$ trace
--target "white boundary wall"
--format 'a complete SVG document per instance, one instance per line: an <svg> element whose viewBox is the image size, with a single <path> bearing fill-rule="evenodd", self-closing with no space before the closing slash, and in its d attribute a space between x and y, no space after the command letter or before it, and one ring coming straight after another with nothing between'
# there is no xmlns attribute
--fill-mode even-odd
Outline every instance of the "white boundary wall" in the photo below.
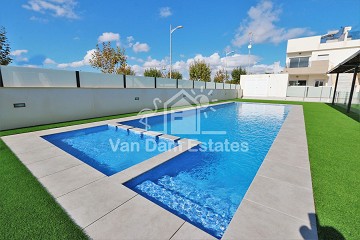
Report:
<svg viewBox="0 0 360 240"><path fill-rule="evenodd" d="M171 99L174 106L197 104L199 99L203 101L210 101L234 99L241 95L240 85L221 84L214 90L215 84L188 80L178 80L161 78L82 72L8 66L0 66L0 130L11 129L46 124L128 113L138 112L145 109L163 108L165 102ZM157 98L161 100L161 104L154 106L153 101ZM204 89L208 84L210 89Z"/></svg>
<svg viewBox="0 0 360 240"><path fill-rule="evenodd" d="M142 89L139 88L127 89L75 88L32 88L26 87L6 88L0 88L0 130L10 129L61 122L98 117L127 113L138 112L145 108L155 109L153 102L155 98L159 98L162 102L156 108L163 108L165 102L175 96L178 96L179 100L177 105L184 105L195 104L188 97L184 97L184 90L191 96L201 100L209 99L211 101L233 99L238 97L238 90L228 90L218 89L214 90L206 89ZM14 108L14 104L25 103L25 107ZM198 97L204 94L207 98ZM172 99L176 102L178 99Z"/></svg>
<svg viewBox="0 0 360 240"><path fill-rule="evenodd" d="M269 97L278 98L286 98L287 87L288 83L288 74L260 74L256 75L241 75L240 84L243 91L243 98L252 97L261 97L265 98Z"/></svg>

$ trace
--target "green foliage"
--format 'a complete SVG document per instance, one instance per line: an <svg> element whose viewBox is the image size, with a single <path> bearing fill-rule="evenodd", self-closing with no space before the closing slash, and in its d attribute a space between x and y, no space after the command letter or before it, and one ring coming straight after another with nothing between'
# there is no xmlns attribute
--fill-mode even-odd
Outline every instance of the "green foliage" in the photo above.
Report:
<svg viewBox="0 0 360 240"><path fill-rule="evenodd" d="M0 27L0 65L7 65L11 63L13 59L10 56L11 49L6 35L6 31L4 27Z"/></svg>
<svg viewBox="0 0 360 240"><path fill-rule="evenodd" d="M174 71L173 69L171 78L174 79L182 79L183 77L181 73L177 71ZM167 78L170 78L170 72L167 73Z"/></svg>
<svg viewBox="0 0 360 240"><path fill-rule="evenodd" d="M190 64L189 70L190 80L194 80L201 81L209 82L211 79L211 70L209 64L206 64L205 61L203 61L197 60Z"/></svg>
<svg viewBox="0 0 360 240"><path fill-rule="evenodd" d="M155 68L148 68L150 69L145 69L144 74L144 76L149 77L162 77L162 75L161 71Z"/></svg>
<svg viewBox="0 0 360 240"><path fill-rule="evenodd" d="M214 82L219 83L223 83L225 79L225 74L224 70L219 69L216 73L214 77Z"/></svg>
<svg viewBox="0 0 360 240"><path fill-rule="evenodd" d="M129 66L126 66L125 68L121 70L119 74L130 75L134 76L135 75L135 71Z"/></svg>
<svg viewBox="0 0 360 240"><path fill-rule="evenodd" d="M102 43L102 49L97 43L96 49L91 58L89 62L91 66L95 68L100 69L102 73L106 73L113 74L111 73L120 74L133 75L135 74L131 67L127 65L127 58L125 53L125 49L122 49L118 46L115 48L112 47L110 42Z"/></svg>
<svg viewBox="0 0 360 240"><path fill-rule="evenodd" d="M231 74L232 75L232 79L231 83L234 84L240 84L240 77L241 75L245 75L247 74L246 70L240 67L238 67L234 69L233 70Z"/></svg>

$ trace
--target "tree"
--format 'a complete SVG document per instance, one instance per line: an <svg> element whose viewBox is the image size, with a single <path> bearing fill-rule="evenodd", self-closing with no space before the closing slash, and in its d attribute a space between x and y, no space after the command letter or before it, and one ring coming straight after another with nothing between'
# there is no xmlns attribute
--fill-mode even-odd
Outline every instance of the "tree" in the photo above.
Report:
<svg viewBox="0 0 360 240"><path fill-rule="evenodd" d="M197 60L190 64L189 68L190 80L194 80L201 81L209 82L211 79L211 70L209 65L204 62L206 61L203 61Z"/></svg>
<svg viewBox="0 0 360 240"><path fill-rule="evenodd" d="M120 73L120 74L129 75L135 75L135 71L129 66L126 66Z"/></svg>
<svg viewBox="0 0 360 240"><path fill-rule="evenodd" d="M172 71L172 75L171 78L174 79L182 79L183 77L181 73L177 71ZM170 72L168 72L166 76L168 78L170 78Z"/></svg>
<svg viewBox="0 0 360 240"><path fill-rule="evenodd" d="M7 65L11 63L13 59L10 56L11 49L6 35L6 31L4 27L1 27L0 30L0 65Z"/></svg>
<svg viewBox="0 0 360 240"><path fill-rule="evenodd" d="M223 83L225 79L225 74L224 70L219 69L216 73L214 78L214 82L221 83Z"/></svg>
<svg viewBox="0 0 360 240"><path fill-rule="evenodd" d="M144 76L149 77L162 77L162 75L161 71L155 68L148 68L150 69L145 69L144 74Z"/></svg>
<svg viewBox="0 0 360 240"><path fill-rule="evenodd" d="M127 64L127 57L125 54L125 50L120 48L118 45L115 49L112 47L110 42L104 43L102 45L102 50L98 44L96 45L96 49L89 61L91 66L95 68L99 69L104 73L127 74L134 75L134 71Z"/></svg>
<svg viewBox="0 0 360 240"><path fill-rule="evenodd" d="M232 79L231 83L235 84L239 84L240 82L240 77L241 75L245 75L247 74L246 70L240 67L238 67L234 69L233 70L231 74L232 75Z"/></svg>

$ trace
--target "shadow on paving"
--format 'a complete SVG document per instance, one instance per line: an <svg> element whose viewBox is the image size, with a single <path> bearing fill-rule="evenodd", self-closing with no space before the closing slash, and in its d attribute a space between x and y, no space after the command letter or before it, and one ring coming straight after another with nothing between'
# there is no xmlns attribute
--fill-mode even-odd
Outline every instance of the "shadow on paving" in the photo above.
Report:
<svg viewBox="0 0 360 240"><path fill-rule="evenodd" d="M338 230L333 227L329 226L321 226L321 225L316 214L312 213L309 213L310 224L311 228L307 226L301 226L299 230L301 234L304 239L310 239L317 234L319 240L345 240L345 237ZM317 231L315 227L315 226L317 226Z"/></svg>

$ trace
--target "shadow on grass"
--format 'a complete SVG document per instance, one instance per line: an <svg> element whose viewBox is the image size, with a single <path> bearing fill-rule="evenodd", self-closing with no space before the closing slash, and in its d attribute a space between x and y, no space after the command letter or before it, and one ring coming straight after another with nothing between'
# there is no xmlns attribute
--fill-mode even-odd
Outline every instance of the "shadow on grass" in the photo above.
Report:
<svg viewBox="0 0 360 240"><path fill-rule="evenodd" d="M340 106L334 105L331 104L331 103L327 103L325 104L332 108L340 112L358 122L360 122L360 114L355 112L350 111L352 112L347 113L346 108Z"/></svg>
<svg viewBox="0 0 360 240"><path fill-rule="evenodd" d="M311 229L307 226L302 226L299 231L304 239L316 239L317 235L319 240L345 240L345 237L336 229L330 226L321 226L321 224L318 219L317 215L313 213L309 213L310 225Z"/></svg>

